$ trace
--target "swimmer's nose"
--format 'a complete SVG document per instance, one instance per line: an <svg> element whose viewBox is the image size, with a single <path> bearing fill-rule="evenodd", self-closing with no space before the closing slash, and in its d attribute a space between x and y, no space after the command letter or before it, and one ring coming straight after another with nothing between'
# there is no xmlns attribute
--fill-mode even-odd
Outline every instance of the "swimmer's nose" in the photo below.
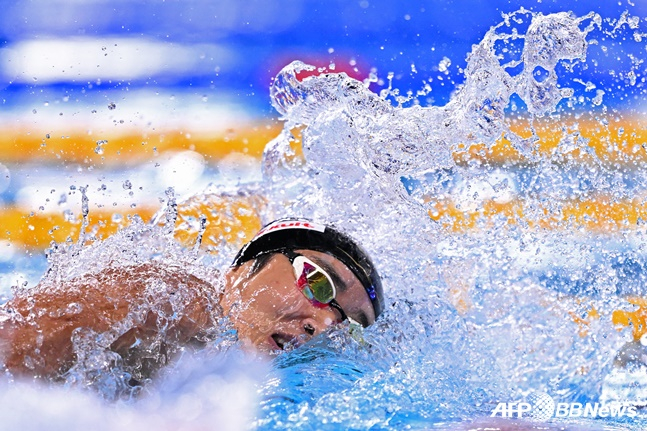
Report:
<svg viewBox="0 0 647 431"><path fill-rule="evenodd" d="M304 330L307 334L312 335L314 335L315 331L315 328L309 323L305 323L304 326Z"/></svg>
<svg viewBox="0 0 647 431"><path fill-rule="evenodd" d="M315 319L309 318L305 318L302 322L303 331L308 335L313 336L319 333L324 331L329 325L333 323L332 321L328 324L322 320L321 322Z"/></svg>

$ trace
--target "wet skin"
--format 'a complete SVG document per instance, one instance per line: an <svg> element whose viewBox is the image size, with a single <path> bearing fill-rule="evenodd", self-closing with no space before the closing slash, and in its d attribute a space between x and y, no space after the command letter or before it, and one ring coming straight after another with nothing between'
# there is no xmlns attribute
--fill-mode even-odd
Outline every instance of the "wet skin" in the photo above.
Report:
<svg viewBox="0 0 647 431"><path fill-rule="evenodd" d="M315 306L297 289L294 271L291 263L285 255L276 253L272 256L267 264L259 271L252 275L253 262L248 262L235 269L230 270L226 277L226 286L220 304L233 321L241 340L246 344L262 351L269 352L283 349L288 344L299 345L332 325L341 321L339 312L328 306L323 308ZM375 321L374 312L369 297L357 277L343 264L335 258L327 254L310 250L296 250L301 254L310 259L324 269L332 279L337 289L336 299L346 314L355 320L367 326Z"/></svg>
<svg viewBox="0 0 647 431"><path fill-rule="evenodd" d="M209 330L217 326L220 308L228 315L244 346L265 353L280 351L289 346L301 344L340 320L339 313L329 307L317 308L297 289L294 271L289 259L281 254L274 254L260 270L252 273L253 260L231 269L224 276L224 286L222 290L178 267L171 268L152 263L137 266L107 269L98 274L89 274L58 285L40 285L23 294L16 295L2 307L0 323L0 351L5 368L14 374L38 377L55 378L65 372L74 362L75 356L72 339L79 330L91 330L97 333L114 333L105 347L118 353L126 363L140 361L137 353L161 344L159 360L147 363L141 377L145 377L164 365L173 352L186 346L198 346L207 341ZM328 254L307 250L298 251L326 270L337 287L337 300L347 315L367 325L375 320L371 303L361 283L344 264ZM136 308L138 317L129 322Z"/></svg>

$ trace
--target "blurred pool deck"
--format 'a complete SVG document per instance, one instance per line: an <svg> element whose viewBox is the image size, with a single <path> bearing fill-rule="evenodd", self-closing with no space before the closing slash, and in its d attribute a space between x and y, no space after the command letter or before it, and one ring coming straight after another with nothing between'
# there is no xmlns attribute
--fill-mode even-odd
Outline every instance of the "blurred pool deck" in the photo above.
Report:
<svg viewBox="0 0 647 431"><path fill-rule="evenodd" d="M90 228L103 238L123 226L129 216L137 214L146 221L162 207L161 200L167 187L174 187L179 199L203 191L210 184L230 186L261 180L261 157L265 144L279 134L282 123L266 118L247 118L211 127L168 123L154 127L93 128L89 123L83 128L74 125L62 128L32 127L5 127L0 137L0 161L3 174L0 183L0 241L17 250L40 251L55 242L77 237L81 223L80 187L86 187L90 205ZM490 149L482 145L455 151L454 158L459 165L478 164L490 168L505 167L506 178L497 178L495 174L490 182L485 181L478 198L464 197L456 187L446 194L421 196L431 208L429 216L444 226L457 231L484 228L484 220L504 216L510 223L525 222L532 227L544 229L584 229L600 233L637 228L647 219L647 196L638 189L633 199L618 200L603 194L573 196L561 202L557 211L553 201L544 208L530 212L515 186L524 170L533 167L503 138ZM538 152L547 157L558 153L563 166L575 163L582 165L600 163L621 166L628 171L647 162L647 130L643 118L624 118L612 124L603 124L593 118L542 120L533 124L540 139ZM588 139L589 154L575 147L562 150L569 139ZM522 137L529 137L529 123L519 118L511 129ZM505 179L505 192L494 189ZM118 105L111 113L116 118L121 118ZM411 187L413 183L404 177L405 185Z"/></svg>

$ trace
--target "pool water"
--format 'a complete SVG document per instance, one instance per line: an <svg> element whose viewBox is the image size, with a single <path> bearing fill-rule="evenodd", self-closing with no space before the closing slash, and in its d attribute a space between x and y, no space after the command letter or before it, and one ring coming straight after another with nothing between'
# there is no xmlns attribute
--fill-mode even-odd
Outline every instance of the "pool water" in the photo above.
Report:
<svg viewBox="0 0 647 431"><path fill-rule="evenodd" d="M544 15L523 10L504 16L469 53L464 81L444 107L423 107L392 89L375 95L366 84L340 73L303 75L314 67L297 61L285 67L273 81L270 99L285 121L282 133L266 145L262 163L263 179L236 186L215 186L175 207L174 191L168 190L156 224L137 222L104 241L69 243L50 249L48 278L66 278L111 264L159 260L207 277L211 268L224 269L246 235L210 237L195 245L196 236L176 237L171 227L193 234L202 227L185 209L228 195L222 214L252 217L240 231L285 215L303 216L331 223L349 232L371 251L383 277L388 307L376 324L362 331L338 327L298 348L267 361L242 355L225 321L204 352L184 354L155 381L134 390L126 384L128 371L97 342L79 346L88 360L72 368L63 386L5 379L1 406L12 427L35 430L48 423L60 429L146 429L151 427L197 429L452 429L526 426L530 429L646 429L647 421L642 409L647 398L647 368L641 365L642 343L640 299L645 296L647 191L641 98L644 89L645 21L626 15L612 20L595 14L579 17L566 13ZM500 404L537 400L537 393L569 406L616 401L635 413L594 418L573 414L542 417L536 404L528 403L537 422L522 422L516 417L490 417ZM597 59L622 41L626 56L615 71L596 70ZM580 79L580 72L591 70L614 77L608 87ZM622 112L604 102L624 94L628 101ZM634 349L636 359L617 360L617 352ZM35 260L24 267L39 272L45 262ZM253 202L241 210L245 198Z"/></svg>

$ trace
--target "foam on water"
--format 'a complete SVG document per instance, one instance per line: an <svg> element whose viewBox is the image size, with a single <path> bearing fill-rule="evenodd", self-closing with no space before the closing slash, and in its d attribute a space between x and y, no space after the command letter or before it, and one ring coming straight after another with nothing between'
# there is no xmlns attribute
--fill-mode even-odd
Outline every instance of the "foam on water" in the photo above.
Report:
<svg viewBox="0 0 647 431"><path fill-rule="evenodd" d="M573 72L593 65L586 63L588 44L610 43L636 31L637 21L626 15L614 22L593 14L580 18L564 12L547 16L520 11L506 16L503 23L492 28L468 56L465 80L445 107L393 106L387 93L376 95L360 82L337 73L298 80L299 73L315 68L296 61L279 73L272 87L273 104L286 120L286 131L266 149L265 173L270 182L277 179L270 191L276 215L300 214L333 222L354 233L377 258L395 305L381 321L391 330L379 333L380 325L366 330L376 345L390 345L398 352L393 358L378 351L371 361L373 368L350 376L342 391L304 402L298 396L288 412L264 406L272 425L285 424L286 413L291 427L311 428L313 421L362 427L392 428L490 414L494 400L521 399L531 391L548 391L566 402L598 400L616 351L628 340L612 326L609 315L621 302L618 295L644 294L644 232L631 228L616 235L586 233L566 219L549 230L532 228L530 224L562 210L566 198L609 194L618 200L644 193L644 167L630 157L623 166L598 157L586 139L578 139L577 131L564 131L556 151L542 154L537 132L525 137L512 131L514 116L507 110L512 102L523 106L531 117L569 118L582 111L599 119L602 126L610 119L605 109L595 110L598 94L567 87L578 84ZM514 196L524 200L525 221L501 215L483 223L477 233L451 233L428 219L441 195L450 196L463 211L478 210L488 198L508 203ZM451 154L476 143L491 149L503 135L523 158L503 166L474 159L462 164ZM298 164L290 151L291 129L300 129L305 160ZM573 316L585 316L593 307L606 317L587 323L588 336L583 336ZM456 315L429 305L447 300L462 309L461 326L448 325ZM444 324L452 328L437 339L428 334ZM564 155L576 149L589 158L574 159ZM284 200L286 178L291 178L288 206ZM294 394L301 385L286 385L284 391ZM417 311L412 315L401 310L410 306ZM447 362L453 371L443 376ZM401 330L407 335L390 339ZM515 31L525 26L525 34Z"/></svg>
<svg viewBox="0 0 647 431"><path fill-rule="evenodd" d="M272 103L285 119L285 131L267 146L263 161L264 182L255 188L268 202L259 215L266 222L281 216L304 216L335 224L356 237L373 255L386 284L387 310L375 325L356 333L339 327L303 346L276 358L269 369L259 360L242 359L226 321L209 333L202 353L178 351L180 358L165 370L157 383L146 381L134 391L129 381L134 371L109 352L110 339L125 328L113 328L111 334L87 334L76 341L78 360L65 378L84 415L50 416L63 429L87 428L93 423L105 428L143 429L168 420L179 425L241 427L238 413L222 414L229 405L250 414L251 424L262 429L379 429L428 428L435 424L488 416L497 402L519 400L532 391L547 391L563 401L598 401L616 353L631 335L616 331L608 316L622 304L622 294L645 294L644 228L630 225L610 233L590 233L571 220L554 222L551 229L536 228L536 222L564 210L564 198L605 196L617 201L645 192L645 167L629 157L621 163L599 157L576 128L564 128L555 152L541 152L541 139L534 128L540 116L560 122L586 111L604 126L616 115L604 106L594 84L579 85L577 72L596 65L587 51L633 34L638 45L639 22L627 14L614 21L593 14L580 18L564 12L548 16L521 11L505 16L469 54L463 83L444 107L423 107L388 90L378 96L364 84L341 73L298 78L300 72L315 69L298 61L281 70L271 88ZM234 247L214 256L176 245L168 228L136 223L111 238L88 245L70 244L53 248L44 284L53 285L84 273L151 260L175 267L218 285L217 271L228 263ZM525 216L494 215L476 230L452 231L450 218L432 219L438 204L449 198L465 211L482 209L485 200L524 201ZM60 408L60 387L44 390L7 382L2 412L23 411L24 399L42 400L40 410ZM454 154L475 143L491 150L502 136L520 153L521 161L497 164L477 158L460 161ZM512 106L522 106L532 118L530 136L514 132ZM172 227L177 214L175 198L169 190L166 211L157 218ZM38 419L20 416L19 427L38 429ZM580 320L594 307L602 317L587 321L584 335ZM85 388L108 400L123 400L116 405L106 404L79 390ZM106 412L118 412L116 422L98 422ZM640 429L646 423L637 418L621 425ZM163 286L151 285L151 293L163 293ZM298 133L304 152L295 151ZM584 156L576 160L571 154L574 149Z"/></svg>

